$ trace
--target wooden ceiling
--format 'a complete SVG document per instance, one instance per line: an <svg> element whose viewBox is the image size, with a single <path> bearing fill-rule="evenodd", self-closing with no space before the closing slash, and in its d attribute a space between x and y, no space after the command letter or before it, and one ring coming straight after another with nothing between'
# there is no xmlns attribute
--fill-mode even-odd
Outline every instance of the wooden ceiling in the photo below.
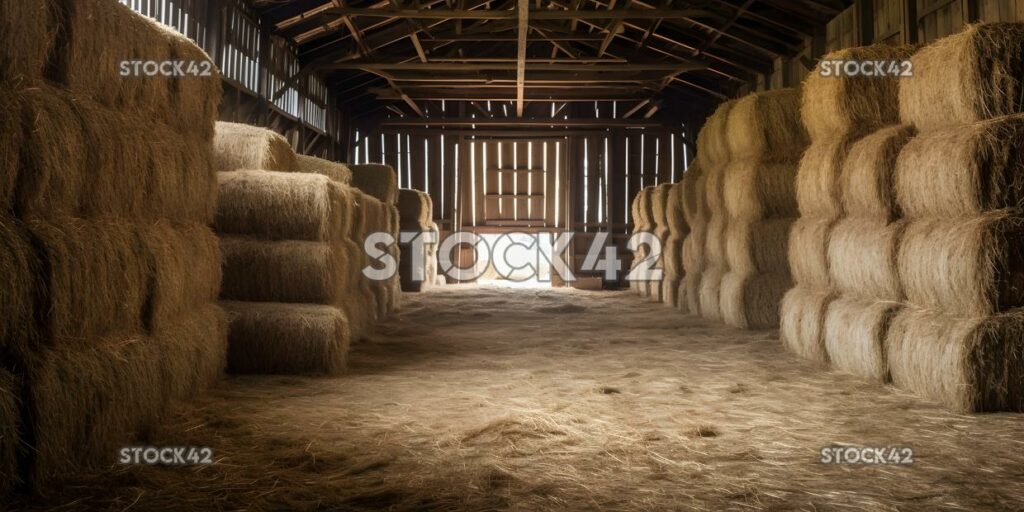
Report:
<svg viewBox="0 0 1024 512"><path fill-rule="evenodd" d="M264 0L250 0L264 25L296 46L303 69L295 80L311 72L322 72L332 93L358 111L361 105L380 103L404 115L424 117L423 105L439 100L511 102L519 116L532 103L615 100L632 101L632 105L656 105L667 96L712 104L732 94L739 85L771 71L774 58L794 55L811 35L845 7L842 0Z"/></svg>

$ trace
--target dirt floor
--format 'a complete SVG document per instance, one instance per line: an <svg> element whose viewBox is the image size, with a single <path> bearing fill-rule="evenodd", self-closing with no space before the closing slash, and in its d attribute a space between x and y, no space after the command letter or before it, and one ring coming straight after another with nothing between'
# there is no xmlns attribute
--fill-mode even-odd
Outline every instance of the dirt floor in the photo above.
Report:
<svg viewBox="0 0 1024 512"><path fill-rule="evenodd" d="M198 467L121 466L73 481L57 495L31 501L36 508L170 511L183 508L233 510L810 510L971 510L1024 509L1024 417L1017 415L958 416L901 391L816 368L786 353L773 332L740 332L640 300L630 293L459 286L422 294L405 294L403 312L380 328L376 338L353 347L349 374L341 378L231 377L201 401L178 411L150 442L157 445L212 446L215 465ZM828 465L818 462L821 448L835 444L875 447L912 447L914 457L910 465Z"/></svg>

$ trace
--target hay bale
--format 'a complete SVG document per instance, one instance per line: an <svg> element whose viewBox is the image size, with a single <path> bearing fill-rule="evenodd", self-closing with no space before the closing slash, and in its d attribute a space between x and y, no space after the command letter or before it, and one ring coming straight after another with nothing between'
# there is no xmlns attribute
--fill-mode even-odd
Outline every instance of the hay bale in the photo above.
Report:
<svg viewBox="0 0 1024 512"><path fill-rule="evenodd" d="M981 216L963 219L939 219L915 220L908 223L900 239L897 260L898 275L909 302L921 307L953 311L965 316L983 316L1024 305L1024 253L1020 249L1024 244L1024 220L1013 211L1000 210Z"/></svg>
<svg viewBox="0 0 1024 512"><path fill-rule="evenodd" d="M42 76L48 59L54 47L58 30L58 17L60 13L53 0L28 2L22 1L6 1L0 4L0 48L5 48L0 54L0 81L24 80Z"/></svg>
<svg viewBox="0 0 1024 512"><path fill-rule="evenodd" d="M683 182L670 185L667 197L665 220L668 230L668 235L664 243L663 254L663 266L664 276L660 295L664 303L674 307L678 305L679 296L678 291L681 279L684 274L682 255L683 243L689 231L682 209Z"/></svg>
<svg viewBox="0 0 1024 512"><path fill-rule="evenodd" d="M897 201L907 217L923 217L930 216L949 217L975 215L991 210L1005 208L1018 208L1024 206L1024 158L1020 149L1024 144L1024 115L1017 115L961 126L955 126L921 134L909 142L899 154L895 178Z"/></svg>
<svg viewBox="0 0 1024 512"><path fill-rule="evenodd" d="M223 237L221 241L224 277L220 295L223 300L269 302L306 303L335 305L348 290L347 276L349 263L344 252L334 245L321 242L297 241L265 241L239 237Z"/></svg>
<svg viewBox="0 0 1024 512"><path fill-rule="evenodd" d="M53 479L81 472L86 468L104 468L115 463L118 448L146 435L159 421L172 401L187 398L216 379L223 364L224 336L224 317L221 309L210 303L174 328L148 336L119 333L96 339L87 344L63 344L32 353L28 364L30 385L28 392L29 417L33 418L30 450L33 455L31 481L40 488Z"/></svg>
<svg viewBox="0 0 1024 512"><path fill-rule="evenodd" d="M433 220L433 216L430 206L429 195L417 190L411 189L400 189L398 192L398 198L396 204L398 211L401 229L410 230L427 231Z"/></svg>
<svg viewBox="0 0 1024 512"><path fill-rule="evenodd" d="M344 236L345 185L335 182L324 176L314 174L270 172L247 170L219 173L217 177L219 184L219 201L214 225L217 232L223 234L247 235L268 240L280 240L335 241Z"/></svg>
<svg viewBox="0 0 1024 512"><path fill-rule="evenodd" d="M728 101L720 104L712 115L707 118L698 135L697 142L697 155L708 171L713 171L718 169L726 163L730 157L728 143L726 139L726 125L729 113L736 101Z"/></svg>
<svg viewBox="0 0 1024 512"><path fill-rule="evenodd" d="M801 113L803 122L812 140L821 140L838 136L854 137L866 134L899 121L899 87L900 77L892 75L876 76L845 74L822 76L821 64L831 61L878 61L899 62L910 58L917 51L917 46L905 45L876 44L867 46L841 49L824 55L817 66L808 74L803 86Z"/></svg>
<svg viewBox="0 0 1024 512"><path fill-rule="evenodd" d="M771 218L795 217L798 213L795 191L795 181L799 165L793 162L763 162L755 160L744 159L730 161L724 173L723 182L723 198L725 209L732 219L745 220L756 220Z"/></svg>
<svg viewBox="0 0 1024 512"><path fill-rule="evenodd" d="M835 222L831 220L819 220L812 218L801 217L794 222L791 228L788 250L788 258L791 272L796 282L809 287L827 288L831 286L827 254L830 241L831 229Z"/></svg>
<svg viewBox="0 0 1024 512"><path fill-rule="evenodd" d="M37 292L39 288L37 276L41 275L43 268L33 247L32 241L26 228L20 221L0 215L0 279L4 284L0 289L0 309L3 313L0 317L0 351L24 351L29 347L33 347L40 341L35 319Z"/></svg>
<svg viewBox="0 0 1024 512"><path fill-rule="evenodd" d="M766 161L798 161L808 144L808 136L800 118L800 89L788 88L750 94L736 101L735 105L729 110L725 131L729 154L732 160L751 159Z"/></svg>
<svg viewBox="0 0 1024 512"><path fill-rule="evenodd" d="M765 329L779 327L779 309L782 298L793 285L791 277L787 274L777 274L773 273L752 275L731 271L722 278L720 289L720 310L724 322L731 326L744 329Z"/></svg>
<svg viewBox="0 0 1024 512"><path fill-rule="evenodd" d="M216 125L214 144L215 169L220 172L247 170L260 170L286 172L300 172L297 156L289 142L281 135L269 129L243 124L218 121Z"/></svg>
<svg viewBox="0 0 1024 512"><path fill-rule="evenodd" d="M683 211L682 205L685 188L684 182L679 182L670 185L666 200L665 220L668 231L668 236L674 236L679 238L681 244L683 239L689 232L689 226Z"/></svg>
<svg viewBox="0 0 1024 512"><path fill-rule="evenodd" d="M720 297L722 281L727 272L724 268L713 266L704 270L700 280L700 288L698 294L698 310L703 318L714 321L723 321L722 312L720 306Z"/></svg>
<svg viewBox="0 0 1024 512"><path fill-rule="evenodd" d="M692 225L701 221L706 214L706 201L703 186L706 181L702 181L704 174L703 168L699 161L694 161L686 171L683 176L681 188L680 205L684 219L688 224Z"/></svg>
<svg viewBox="0 0 1024 512"><path fill-rule="evenodd" d="M352 172L348 165L311 156L296 154L298 168L299 172L311 173L325 175L333 180L347 184L350 184L352 180Z"/></svg>
<svg viewBox="0 0 1024 512"><path fill-rule="evenodd" d="M388 165L379 164L350 165L352 173L352 185L367 194L387 204L393 204L397 199L397 177L393 168Z"/></svg>
<svg viewBox="0 0 1024 512"><path fill-rule="evenodd" d="M829 362L824 340L824 325L827 308L835 297L834 293L798 285L786 292L780 305L780 339L787 349L803 358L823 364Z"/></svg>
<svg viewBox="0 0 1024 512"><path fill-rule="evenodd" d="M21 389L21 379L4 369L0 367L0 498L15 490L22 483L18 463L21 423L22 422L20 405Z"/></svg>
<svg viewBox="0 0 1024 512"><path fill-rule="evenodd" d="M877 382L888 382L889 372L885 351L885 340L891 320L903 306L897 302L878 300L866 300L840 296L828 305L824 326L825 349L832 366L838 370Z"/></svg>
<svg viewBox="0 0 1024 512"><path fill-rule="evenodd" d="M863 298L874 298L884 300L898 301L904 299L897 270L897 251L904 224L900 222L890 223L882 219L860 218L846 218L835 224L830 233L827 248L827 266L832 285L840 292Z"/></svg>
<svg viewBox="0 0 1024 512"><path fill-rule="evenodd" d="M962 31L935 41L914 54L911 59L913 76L899 81L900 119L905 123L915 125L919 130L926 131L953 125L966 124L1005 115L1024 112L1024 26L1018 23L986 23L969 25Z"/></svg>
<svg viewBox="0 0 1024 512"><path fill-rule="evenodd" d="M853 141L845 138L831 138L809 145L800 162L796 180L796 192L799 211L802 217L813 217L821 219L833 219L843 215L839 182L845 160Z"/></svg>
<svg viewBox="0 0 1024 512"><path fill-rule="evenodd" d="M222 278L220 242L209 227L200 224L176 225L166 221L160 221L142 227L140 236L148 255L150 272L149 283L149 295L146 302L144 322L149 332L171 330L193 311L216 300L220 291Z"/></svg>
<svg viewBox="0 0 1024 512"><path fill-rule="evenodd" d="M788 247L790 231L795 219L772 219L762 221L743 223L730 223L726 231L726 260L729 270L743 275L754 274L789 274Z"/></svg>
<svg viewBox="0 0 1024 512"><path fill-rule="evenodd" d="M890 327L886 342L886 356L894 385L939 402L956 411L965 413L1007 411L1024 412L1024 353L1019 342L1024 336L1024 312L1016 310L993 316L964 318L939 311L906 308L897 314Z"/></svg>
<svg viewBox="0 0 1024 512"><path fill-rule="evenodd" d="M338 308L323 305L245 302L221 302L230 317L230 329L228 349L228 369L229 373L282 374L322 374L335 375L344 371L350 343L350 334L347 320Z"/></svg>
<svg viewBox="0 0 1024 512"><path fill-rule="evenodd" d="M852 216L864 216L888 220L893 220L900 215L895 196L895 170L897 157L903 148L915 134L913 128L905 125L893 125L878 130L852 144L843 165L839 185L842 207L846 214ZM916 185L927 188L929 184L922 182Z"/></svg>
<svg viewBox="0 0 1024 512"><path fill-rule="evenodd" d="M116 333L142 333L144 312L147 307L150 272L150 260L138 227L126 221L108 218L86 220L64 217L52 221L30 220L26 226L46 270L42 276L46 293L44 322L48 338L58 344L66 342L77 345L90 344L96 339Z"/></svg>
<svg viewBox="0 0 1024 512"><path fill-rule="evenodd" d="M222 77L218 67L213 65L209 76L204 77L188 76L170 78L170 87L171 103L165 107L171 111L168 122L178 133L191 133L205 143L209 143L214 135L222 96ZM208 62L213 63L213 59L200 47L175 30L159 23L153 24L162 29L171 40L171 60L200 64Z"/></svg>
<svg viewBox="0 0 1024 512"><path fill-rule="evenodd" d="M684 241L683 252L683 265L685 270L683 278L683 285L686 292L680 295L686 298L686 310L691 313L699 314L699 308L700 282L704 271L703 256L705 229L694 229Z"/></svg>

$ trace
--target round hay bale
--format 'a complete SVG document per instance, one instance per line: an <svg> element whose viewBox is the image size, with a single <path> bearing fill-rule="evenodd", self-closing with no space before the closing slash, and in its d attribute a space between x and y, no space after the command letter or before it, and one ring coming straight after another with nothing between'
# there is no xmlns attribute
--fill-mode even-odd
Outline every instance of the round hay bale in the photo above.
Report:
<svg viewBox="0 0 1024 512"><path fill-rule="evenodd" d="M706 241L706 225L701 225L691 231L685 238L681 247L681 261L684 275L694 273L698 274L704 270L705 264L704 252Z"/></svg>
<svg viewBox="0 0 1024 512"><path fill-rule="evenodd" d="M668 205L672 184L665 183L654 187L651 196L650 204L652 216L651 231L664 243L670 232L667 219Z"/></svg>
<svg viewBox="0 0 1024 512"><path fill-rule="evenodd" d="M226 172L244 170L260 170L286 172L300 172L297 156L290 144L283 136L269 129L243 124L220 121L216 123L216 132L214 138L214 148L215 168L220 172Z"/></svg>
<svg viewBox="0 0 1024 512"><path fill-rule="evenodd" d="M392 166L381 164L350 165L352 173L352 185L373 197L387 204L392 204L396 201L398 192L397 183L397 177Z"/></svg>
<svg viewBox="0 0 1024 512"><path fill-rule="evenodd" d="M722 278L720 290L720 307L722 318L727 325L743 329L765 329L779 327L779 309L782 298L792 286L792 278L787 274L766 274L752 275L731 271Z"/></svg>
<svg viewBox="0 0 1024 512"><path fill-rule="evenodd" d="M699 304L698 309L702 317L708 320L717 321L723 320L720 304L720 295L722 280L727 272L724 268L716 266L709 266L702 274L700 281L700 289L698 294Z"/></svg>
<svg viewBox="0 0 1024 512"><path fill-rule="evenodd" d="M0 81L33 79L42 76L48 59L55 45L59 24L58 19L60 12L54 0L28 2L20 1L6 1L0 4L0 47L5 49L0 55Z"/></svg>
<svg viewBox="0 0 1024 512"><path fill-rule="evenodd" d="M852 141L844 138L834 138L816 142L808 147L800 162L796 180L796 192L800 215L804 217L812 217L822 219L834 219L843 215L839 179Z"/></svg>
<svg viewBox="0 0 1024 512"><path fill-rule="evenodd" d="M832 366L841 371L883 384L889 380L889 372L885 351L885 341L889 326L893 318L902 307L900 303L880 300L865 300L840 295L828 305L824 326L825 347Z"/></svg>
<svg viewBox="0 0 1024 512"><path fill-rule="evenodd" d="M904 146L910 141L914 134L913 128L905 125L893 125L881 129L857 141L850 147L848 155L844 162L840 178L840 186L843 210L849 216L865 216L894 221L900 214L895 198L895 170L897 157ZM922 183L918 185L928 186Z"/></svg>
<svg viewBox="0 0 1024 512"><path fill-rule="evenodd" d="M1024 353L1020 349L1020 341L1024 335L1024 312L1017 310L993 316L969 317L951 316L945 311L932 311L906 307L896 315L891 324L886 341L886 357L894 385L908 390L940 403L956 412L967 413L1009 411L1024 412Z"/></svg>
<svg viewBox="0 0 1024 512"><path fill-rule="evenodd" d="M306 303L332 305L337 304L347 287L347 271L349 263L344 252L333 245L320 242L298 241L265 241L236 237L222 237L221 248L223 255L223 282L220 297L225 300L268 302Z"/></svg>
<svg viewBox="0 0 1024 512"><path fill-rule="evenodd" d="M680 189L680 194L681 208L684 219L688 224L694 224L704 221L706 206L706 199L704 196L704 187L706 183L702 167L696 160L684 174Z"/></svg>
<svg viewBox="0 0 1024 512"><path fill-rule="evenodd" d="M795 219L775 219L746 223L730 223L725 235L726 253L726 261L730 272L735 271L742 275L776 273L789 275L788 247L790 231Z"/></svg>
<svg viewBox="0 0 1024 512"><path fill-rule="evenodd" d="M790 270L796 282L806 286L821 288L829 288L831 284L827 255L831 231L834 221L828 220L824 221L801 217L791 226L788 253Z"/></svg>
<svg viewBox="0 0 1024 512"><path fill-rule="evenodd" d="M1024 305L1024 250L1024 220L1013 212L996 211L982 216L964 219L939 219L915 220L907 223L899 243L897 266L901 283L908 301L920 307L953 311L965 316L983 316Z"/></svg>
<svg viewBox="0 0 1024 512"><path fill-rule="evenodd" d="M174 225L166 221L160 221L145 226L141 229L140 236L148 255L151 274L149 280L150 286L144 322L149 332L173 329L185 317L197 309L216 300L220 292L222 279L220 242L209 227L200 224Z"/></svg>
<svg viewBox="0 0 1024 512"><path fill-rule="evenodd" d="M911 58L918 46L904 45L877 44L866 46L840 49L824 55L803 83L801 116L812 141L817 141L841 136L854 137L872 132L882 127L899 122L899 87L900 77L890 74L881 76L843 73L823 75L821 66L831 61L858 62L887 61L896 63Z"/></svg>
<svg viewBox="0 0 1024 512"><path fill-rule="evenodd" d="M1024 112L1024 26L1018 23L984 23L969 25L958 33L936 40L914 54L911 60L913 76L899 81L900 116L903 123L915 125L922 132L953 125L967 124L1004 115Z"/></svg>
<svg viewBox="0 0 1024 512"><path fill-rule="evenodd" d="M339 163L311 156L296 154L298 171L306 173L321 174L341 183L350 184L352 180L352 170L345 164Z"/></svg>
<svg viewBox="0 0 1024 512"><path fill-rule="evenodd" d="M836 296L831 292L798 285L786 292L780 305L780 338L784 346L790 351L803 358L823 365L829 362L824 340L824 325L827 307Z"/></svg>
<svg viewBox="0 0 1024 512"><path fill-rule="evenodd" d="M730 157L728 143L726 139L726 124L729 113L736 101L727 101L720 104L712 115L707 118L698 135L697 142L697 155L709 171L718 169L726 163Z"/></svg>
<svg viewBox="0 0 1024 512"><path fill-rule="evenodd" d="M715 266L722 268L724 272L727 268L727 249L726 245L727 239L727 223L724 215L713 215L707 226L707 231L705 235L704 262L705 269Z"/></svg>
<svg viewBox="0 0 1024 512"><path fill-rule="evenodd" d="M898 203L907 217L951 217L977 215L990 210L1005 208L1018 208L1024 206L1024 156L1019 148L1024 144L1024 115L1016 115L967 125L945 128L922 134L907 143L899 155L896 167L895 187Z"/></svg>
<svg viewBox="0 0 1024 512"><path fill-rule="evenodd" d="M0 311L4 311L0 318L0 351L22 352L36 346L40 341L35 322L36 312L37 276L43 275L43 267L35 251L27 229L20 221L0 215L0 278L4 284L0 289Z"/></svg>
<svg viewBox="0 0 1024 512"><path fill-rule="evenodd" d="M883 219L861 218L846 218L837 222L831 230L827 247L827 266L831 282L838 291L858 298L898 301L903 300L903 294L897 270L897 252L904 223L900 222L890 223Z"/></svg>
<svg viewBox="0 0 1024 512"><path fill-rule="evenodd" d="M228 350L228 372L238 374L321 374L336 375L344 372L350 343L348 323L341 310L336 307L321 305L245 302L221 302L230 319Z"/></svg>
<svg viewBox="0 0 1024 512"><path fill-rule="evenodd" d="M217 232L223 234L247 235L268 240L336 241L344 236L346 205L344 197L345 185L335 182L324 176L312 174L257 171L218 172L219 194L217 212L214 225Z"/></svg>
<svg viewBox="0 0 1024 512"><path fill-rule="evenodd" d="M723 200L726 211L732 219L751 221L773 218L796 217L798 213L795 186L798 164L794 162L764 162L747 159L731 161L727 166L723 178Z"/></svg>
<svg viewBox="0 0 1024 512"><path fill-rule="evenodd" d="M738 100L728 113L725 132L729 154L732 160L749 159L768 161L798 161L808 144L808 136L800 118L800 89L788 88L750 94Z"/></svg>
<svg viewBox="0 0 1024 512"><path fill-rule="evenodd" d="M674 236L679 238L680 244L689 231L689 227L683 211L682 205L684 192L684 183L680 182L670 185L666 201L665 221L669 232L669 237Z"/></svg>
<svg viewBox="0 0 1024 512"><path fill-rule="evenodd" d="M106 218L86 220L62 216L51 221L29 220L27 225L31 238L46 269L41 278L46 291L44 300L45 326L49 339L54 343L88 344L99 338L115 333L137 333L143 331L142 321L147 304L150 278L150 257L146 250L139 227L124 220Z"/></svg>
<svg viewBox="0 0 1024 512"><path fill-rule="evenodd" d="M22 394L22 386L21 379L4 369L0 367L0 497L6 496L22 484L21 475L19 469L19 447L22 424L20 401ZM0 13L1 20L4 13Z"/></svg>
<svg viewBox="0 0 1024 512"><path fill-rule="evenodd" d="M696 315L702 315L700 308L700 289L701 291L700 281L702 277L702 272L697 273L689 273L684 276L681 286L684 290L680 295L680 309L682 310L682 304L685 303L685 312Z"/></svg>

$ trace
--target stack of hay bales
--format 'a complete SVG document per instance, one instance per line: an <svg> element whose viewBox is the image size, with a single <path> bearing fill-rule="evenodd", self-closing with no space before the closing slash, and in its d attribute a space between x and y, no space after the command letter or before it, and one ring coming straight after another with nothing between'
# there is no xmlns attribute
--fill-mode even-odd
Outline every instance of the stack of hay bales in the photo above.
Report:
<svg viewBox="0 0 1024 512"><path fill-rule="evenodd" d="M904 146L898 157L895 174L896 201L907 223L898 244L897 271L908 305L894 317L886 341L886 355L893 383L963 412L1024 411L1024 272L1024 126L1024 25L1002 23L971 26L918 51L912 58L914 77L900 81L900 119L920 132Z"/></svg>
<svg viewBox="0 0 1024 512"><path fill-rule="evenodd" d="M354 261L363 249L354 242L352 224L359 193L344 182L328 176L346 178L347 166L305 159L304 166L328 171L307 173L285 139L271 130L222 122L216 128L216 150L218 166L219 198L215 227L221 236L224 278L220 296L231 317L227 369L237 373L338 373L343 371L352 335L362 336L374 320L370 294L359 294Z"/></svg>
<svg viewBox="0 0 1024 512"><path fill-rule="evenodd" d="M662 184L653 187L650 200L652 217L651 232L660 244L661 253L655 266L662 271L662 279L649 281L646 283L647 289L646 295L654 302L663 302L662 291L668 274L667 267L671 266L670 259L669 249L667 244L670 232L667 217L667 210L672 184Z"/></svg>
<svg viewBox="0 0 1024 512"><path fill-rule="evenodd" d="M728 219L725 234L727 272L722 279L719 305L724 322L734 327L752 329L778 327L779 305L783 296L792 285L787 256L789 230L796 216L795 179L799 161L807 145L807 135L800 121L800 92L795 89L781 89L749 95L735 102L726 120L726 137L731 158L724 171L723 184L723 200Z"/></svg>
<svg viewBox="0 0 1024 512"><path fill-rule="evenodd" d="M650 186L639 191L636 195L633 202L634 210L633 215L634 233L653 232L654 228L651 204L654 187ZM647 258L651 250L646 244L642 244L635 249L631 266L631 271ZM647 297L650 291L649 282L641 279L630 280L630 288L641 297Z"/></svg>
<svg viewBox="0 0 1024 512"><path fill-rule="evenodd" d="M864 303L854 305L852 301L872 302L878 290L870 290L868 283L855 283L857 278L849 274L883 262L884 255L871 253L882 241L875 236L891 236L890 219L873 219L875 230L862 234L872 239L870 244L844 254L830 248L833 230L846 215L841 178L852 147L866 135L896 122L895 76L823 76L817 68L809 74L804 87L801 116L812 141L801 162L797 178L797 197L800 215L790 234L789 260L795 283L782 302L780 335L785 346L802 357L824 364L829 362L829 350L826 346L826 321L831 303L843 292L848 292L842 304L833 310L831 350L837 354L845 349L851 354L873 334L866 331L854 333L859 327L842 327L842 323L860 314L856 321L867 320L866 315L881 315L882 308ZM913 50L907 47L876 45L840 50L827 55L821 60L899 60L907 57ZM859 173L873 174L879 179L885 179L885 169L872 163L850 161L861 171L849 170L850 176ZM841 246L866 225L852 221L843 225ZM875 216L878 212L872 213L858 206L855 215ZM866 142L861 156L870 158L868 146L877 142ZM857 371L854 364L841 363L848 371ZM830 255L833 263L843 262L844 268L831 268ZM849 194L862 196L871 192L850 190ZM862 259L876 256L870 263Z"/></svg>
<svg viewBox="0 0 1024 512"><path fill-rule="evenodd" d="M220 282L220 252L211 228L216 194L211 138L220 96L220 76L182 77L120 76L118 62L132 59L210 61L205 53L182 35L139 15L114 0L55 0L44 2L5 2L0 12L0 77L5 93L0 105L0 275L0 401L0 493L23 483L38 489L85 466L108 466L115 461L117 449L153 428L173 402L190 397L223 375L227 320L215 301Z"/></svg>
<svg viewBox="0 0 1024 512"><path fill-rule="evenodd" d="M681 189L681 207L688 230L681 248L682 279L679 285L677 306L683 313L699 314L699 285L705 262L704 254L708 215L705 190L706 177L700 160L695 160L684 175Z"/></svg>
<svg viewBox="0 0 1024 512"><path fill-rule="evenodd" d="M680 294L684 274L683 261L683 243L690 231L683 210L684 193L685 181L669 185L668 196L665 217L669 232L664 244L664 275L661 294L663 303L672 307L679 307L681 298L685 303L685 296Z"/></svg>
<svg viewBox="0 0 1024 512"><path fill-rule="evenodd" d="M363 193L358 203L362 211L363 229L361 240L374 233L388 233L397 241L399 234L400 217L396 204L398 196L397 175L390 166L381 164L350 165L352 173L352 184ZM377 310L378 318L383 318L399 307L401 289L399 276L397 272L394 276L384 281L369 280L363 275L362 282L367 284L377 300ZM388 252L397 262L400 258L400 250L397 243L388 247ZM365 263L379 269L380 265L368 258Z"/></svg>
<svg viewBox="0 0 1024 512"><path fill-rule="evenodd" d="M711 320L719 321L723 319L720 307L720 290L722 279L728 270L725 241L727 217L724 205L723 188L725 171L730 158L726 135L726 122L734 102L723 102L706 121L698 136L698 154L703 164L705 205L707 210L702 271L700 279L692 281L699 286L697 309L702 317Z"/></svg>
<svg viewBox="0 0 1024 512"><path fill-rule="evenodd" d="M420 235L429 233L436 237L438 234L436 225L433 221L432 200L430 196L422 191L410 189L399 189L397 206L400 218L400 232ZM426 288L437 284L437 243L424 244L424 254L420 255L423 264L422 268L413 270L413 243L400 244L400 282L402 291L418 292Z"/></svg>

